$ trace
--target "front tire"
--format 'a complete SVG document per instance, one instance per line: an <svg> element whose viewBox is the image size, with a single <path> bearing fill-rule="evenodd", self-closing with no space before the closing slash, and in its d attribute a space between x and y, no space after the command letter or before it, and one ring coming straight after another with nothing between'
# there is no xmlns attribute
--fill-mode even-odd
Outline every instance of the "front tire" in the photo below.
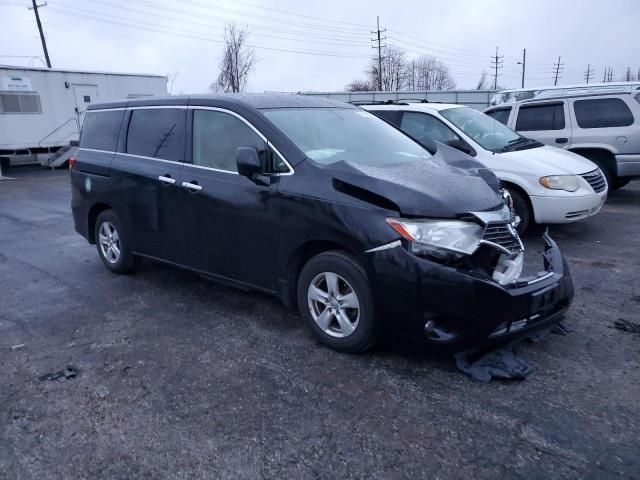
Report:
<svg viewBox="0 0 640 480"><path fill-rule="evenodd" d="M105 265L108 269L116 273L124 274L129 273L133 270L134 264L134 257L129 250L128 241L121 222L113 210L105 210L98 215L95 225L95 229L94 233L98 254Z"/></svg>
<svg viewBox="0 0 640 480"><path fill-rule="evenodd" d="M351 353L361 353L376 343L376 322L373 298L366 273L355 258L345 252L335 250L319 254L309 260L300 273L297 286L297 297L300 313L318 340L322 343L336 350Z"/></svg>
<svg viewBox="0 0 640 480"><path fill-rule="evenodd" d="M2 172L3 175L7 173L9 171L10 167L10 158L6 157L1 157L0 160L0 168Z"/></svg>
<svg viewBox="0 0 640 480"><path fill-rule="evenodd" d="M515 212L520 218L520 222L517 227L518 234L520 235L524 234L531 224L533 220L533 216L528 198L524 194L514 189L509 191L513 202Z"/></svg>

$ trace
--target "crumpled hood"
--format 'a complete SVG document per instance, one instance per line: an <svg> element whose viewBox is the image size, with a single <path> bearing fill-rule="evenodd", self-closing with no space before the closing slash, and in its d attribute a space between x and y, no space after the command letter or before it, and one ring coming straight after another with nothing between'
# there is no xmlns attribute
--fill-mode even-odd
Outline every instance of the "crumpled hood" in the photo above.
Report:
<svg viewBox="0 0 640 480"><path fill-rule="evenodd" d="M520 165L520 169L542 175L581 174L589 172L599 168L593 162L577 154L563 149L545 145L537 148L518 150L511 152L499 153L500 157L504 160L504 164L509 166L508 170L517 170L516 165Z"/></svg>
<svg viewBox="0 0 640 480"><path fill-rule="evenodd" d="M342 161L325 167L327 171L334 179L345 185L368 191L397 205L402 215L444 218L454 218L467 213L503 208L504 204L497 192L498 182L494 174L470 157L452 148L439 145L438 151L432 158L381 167L376 167Z"/></svg>

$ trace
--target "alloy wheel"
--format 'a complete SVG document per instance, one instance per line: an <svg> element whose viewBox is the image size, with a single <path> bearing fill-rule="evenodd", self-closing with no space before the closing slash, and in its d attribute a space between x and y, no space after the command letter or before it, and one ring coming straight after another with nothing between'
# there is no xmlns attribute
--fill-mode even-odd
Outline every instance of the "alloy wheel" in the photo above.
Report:
<svg viewBox="0 0 640 480"><path fill-rule="evenodd" d="M358 297L352 286L341 276L331 272L324 272L315 276L309 286L307 295L309 308L313 319L318 327L325 333L333 337L342 338L349 336L356 330L360 317L360 306Z"/></svg>
<svg viewBox="0 0 640 480"><path fill-rule="evenodd" d="M121 252L121 246L118 232L112 223L105 221L100 225L98 233L99 238L98 240L102 254L109 263L114 264L118 262Z"/></svg>

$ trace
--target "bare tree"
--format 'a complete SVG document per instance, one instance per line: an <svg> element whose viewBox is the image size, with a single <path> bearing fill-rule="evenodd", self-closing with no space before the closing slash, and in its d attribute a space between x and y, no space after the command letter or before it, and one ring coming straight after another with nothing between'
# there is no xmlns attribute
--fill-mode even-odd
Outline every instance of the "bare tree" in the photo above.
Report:
<svg viewBox="0 0 640 480"><path fill-rule="evenodd" d="M406 52L400 48L392 46L387 46L382 59L382 69L380 73L377 57L372 59L368 73L370 82L374 85L382 84L382 91L389 91L400 90L406 87L408 79ZM381 76L381 82L379 82L379 76Z"/></svg>
<svg viewBox="0 0 640 480"><path fill-rule="evenodd" d="M450 73L448 68L443 62L432 56L428 55L424 55L415 60L416 90L447 90L454 89L456 85L454 80Z"/></svg>
<svg viewBox="0 0 640 480"><path fill-rule="evenodd" d="M382 68L380 73L377 56L372 59L367 74L367 80L355 80L345 87L350 91L371 91L379 84L379 76L381 75L381 82L383 91L408 90L447 90L455 88L455 82L449 71L448 67L441 61L431 56L425 55L413 60L408 60L406 51L396 47L390 46L385 49L385 54L382 60Z"/></svg>
<svg viewBox="0 0 640 480"><path fill-rule="evenodd" d="M351 92L358 92L371 91L375 90L375 89L369 80L356 79L350 83L345 87L345 90Z"/></svg>
<svg viewBox="0 0 640 480"><path fill-rule="evenodd" d="M239 28L232 23L225 26L225 32L224 36L225 44L224 54L220 63L220 72L216 81L210 86L210 90L214 91L235 92L240 92L245 90L249 73L253 70L256 62L256 58L254 49L248 45L249 32L247 28Z"/></svg>
<svg viewBox="0 0 640 480"><path fill-rule="evenodd" d="M479 80L476 86L476 90L484 90L488 88L487 81L487 72L483 70Z"/></svg>

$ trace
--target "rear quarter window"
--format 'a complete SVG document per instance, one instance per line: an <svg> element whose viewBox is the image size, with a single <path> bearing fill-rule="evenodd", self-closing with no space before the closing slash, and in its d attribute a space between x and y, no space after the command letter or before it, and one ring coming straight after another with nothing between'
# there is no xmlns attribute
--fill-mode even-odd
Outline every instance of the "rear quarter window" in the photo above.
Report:
<svg viewBox="0 0 640 480"><path fill-rule="evenodd" d="M584 129L591 128L601 128L627 126L632 125L634 121L633 115L627 104L622 100L618 98L608 98L604 99L575 100L574 104L574 111L577 123L579 127Z"/></svg>
<svg viewBox="0 0 640 480"><path fill-rule="evenodd" d="M83 125L80 143L80 147L98 150L102 150L112 152L116 150L121 123L124 115L124 110L115 110L113 111L90 111L86 113Z"/></svg>
<svg viewBox="0 0 640 480"><path fill-rule="evenodd" d="M563 103L551 103L545 104L520 106L516 124L516 131L534 131L561 130L565 128L564 107Z"/></svg>

